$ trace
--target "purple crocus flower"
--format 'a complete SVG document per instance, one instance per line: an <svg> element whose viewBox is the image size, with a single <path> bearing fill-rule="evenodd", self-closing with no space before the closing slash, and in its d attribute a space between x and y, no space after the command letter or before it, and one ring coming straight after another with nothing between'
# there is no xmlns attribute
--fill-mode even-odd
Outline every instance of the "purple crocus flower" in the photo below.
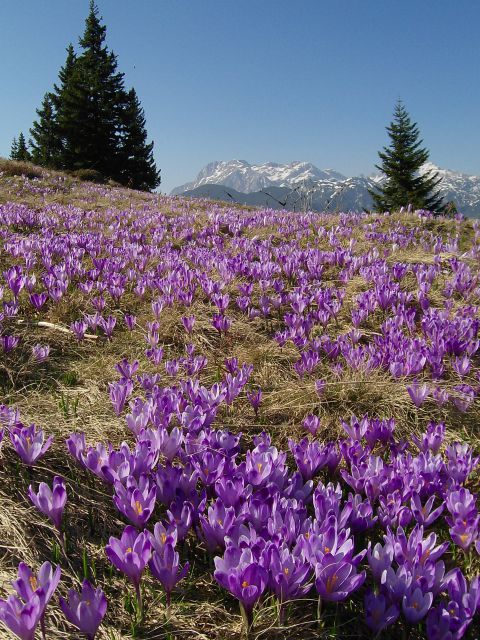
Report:
<svg viewBox="0 0 480 640"><path fill-rule="evenodd" d="M467 550L470 546L478 537L478 532L479 516L475 516L477 517L466 520L456 519L453 524L449 529L450 534L454 543L461 547L462 549Z"/></svg>
<svg viewBox="0 0 480 640"><path fill-rule="evenodd" d="M281 603L306 595L312 587L310 580L312 573L312 568L309 562L305 561L301 556L293 555L285 544L278 548L275 544L271 544L266 555L268 564L269 578L269 586Z"/></svg>
<svg viewBox="0 0 480 640"><path fill-rule="evenodd" d="M163 523L157 522L154 527L154 534L149 533L150 540L152 545L152 551L163 553L164 546L168 543L175 547L177 543L178 536L176 527L172 525L166 527Z"/></svg>
<svg viewBox="0 0 480 640"><path fill-rule="evenodd" d="M423 507L418 493L414 493L411 499L411 510L417 522L425 527L431 525L442 513L444 509L444 503L432 511L432 507L436 496L432 495L427 501Z"/></svg>
<svg viewBox="0 0 480 640"><path fill-rule="evenodd" d="M258 416L258 411L261 403L262 397L262 393L261 389L256 390L258 391L247 392L247 398L251 405L254 410L255 416Z"/></svg>
<svg viewBox="0 0 480 640"><path fill-rule="evenodd" d="M104 593L99 586L96 590L88 580L83 580L82 587L80 593L73 589L69 589L67 601L62 597L59 598L59 604L65 616L79 631L87 636L88 640L94 640L97 631L105 615L107 608L107 601Z"/></svg>
<svg viewBox="0 0 480 640"><path fill-rule="evenodd" d="M151 543L149 538L145 532L139 533L133 526L128 525L124 530L120 539L111 536L105 549L107 557L114 566L127 576L137 590L139 586L142 574L151 556Z"/></svg>
<svg viewBox="0 0 480 640"><path fill-rule="evenodd" d="M170 462L175 458L181 447L183 440L183 435L182 430L175 426L169 433L167 429L161 426L156 433L156 445L159 453L160 453Z"/></svg>
<svg viewBox="0 0 480 640"><path fill-rule="evenodd" d="M18 344L19 344L20 338L16 336L8 335L2 335L0 338L0 343L4 352L4 353L8 353L15 349Z"/></svg>
<svg viewBox="0 0 480 640"><path fill-rule="evenodd" d="M428 425L426 433L422 434L419 439L416 435L412 435L412 440L420 450L426 453L430 449L434 455L438 453L444 440L445 434L445 427L444 423L437 423L432 422Z"/></svg>
<svg viewBox="0 0 480 640"><path fill-rule="evenodd" d="M83 340L88 327L85 321L81 320L77 320L70 324L70 329L74 334L79 342Z"/></svg>
<svg viewBox="0 0 480 640"><path fill-rule="evenodd" d="M427 613L431 606L433 599L433 595L431 592L423 593L421 589L418 587L408 591L403 597L402 602L402 610L406 619L409 624L417 624Z"/></svg>
<svg viewBox="0 0 480 640"><path fill-rule="evenodd" d="M365 605L365 615L367 624L372 631L377 634L397 620L400 613L398 606L394 604L389 605L389 604L386 598L383 594L377 594L370 592L366 594L364 601Z"/></svg>
<svg viewBox="0 0 480 640"><path fill-rule="evenodd" d="M429 610L427 618L426 625L427 636L428 640L453 640L462 637L466 626L466 620L463 616L460 620L460 611L457 604L453 602L447 604L443 602L436 607ZM459 635L458 631L463 628L463 632Z"/></svg>
<svg viewBox="0 0 480 640"><path fill-rule="evenodd" d="M392 601L400 603L403 597L409 590L412 584L413 576L409 567L406 563L405 565L400 565L395 571L392 566L383 571L380 581L383 589Z"/></svg>
<svg viewBox="0 0 480 640"><path fill-rule="evenodd" d="M38 310L44 305L48 298L48 295L44 292L40 293L30 294L30 300L35 309Z"/></svg>
<svg viewBox="0 0 480 640"><path fill-rule="evenodd" d="M162 585L166 593L167 612L169 612L171 593L177 583L185 577L189 568L189 564L187 561L181 569L179 561L179 554L175 551L174 546L171 542L165 542L162 552L155 550L149 563L149 567L152 574Z"/></svg>
<svg viewBox="0 0 480 640"><path fill-rule="evenodd" d="M84 432L78 433L74 433L69 434L71 435L65 441L69 452L77 461L83 464L82 457L86 449L86 440Z"/></svg>
<svg viewBox="0 0 480 640"><path fill-rule="evenodd" d="M13 446L18 454L26 464L30 465L34 464L36 460L48 450L53 440L53 435L46 440L42 429L37 429L34 424L27 427L20 423L11 429L10 436Z"/></svg>
<svg viewBox="0 0 480 640"><path fill-rule="evenodd" d="M134 476L129 476L126 481L126 486L119 481L114 482L115 491L114 502L119 511L125 515L137 528L143 527L152 514L155 506L156 496L156 487L150 480L148 475L142 474L137 482Z"/></svg>
<svg viewBox="0 0 480 640"><path fill-rule="evenodd" d="M67 498L66 488L64 479L56 475L53 480L52 490L46 483L41 482L37 493L35 493L31 485L29 486L28 493L30 499L39 511L51 519L58 531L61 531L61 523L63 512Z"/></svg>
<svg viewBox="0 0 480 640"><path fill-rule="evenodd" d="M315 585L320 597L326 601L338 601L343 600L362 585L366 577L365 571L357 574L356 569L352 562L344 561L336 561L335 557L328 552L315 567L315 572L316 576Z"/></svg>
<svg viewBox="0 0 480 640"><path fill-rule="evenodd" d="M116 325L116 318L113 316L108 316L108 318L104 319L106 318L101 317L99 321L99 324L105 333L108 338L110 339L113 333L113 331Z"/></svg>
<svg viewBox="0 0 480 640"><path fill-rule="evenodd" d="M288 443L298 468L302 476L305 481L312 479L321 468L327 464L329 449L323 446L317 441L309 442L306 438L297 443L290 438Z"/></svg>
<svg viewBox="0 0 480 640"><path fill-rule="evenodd" d="M220 334L224 333L225 335L231 327L231 321L228 317L221 314L213 314L212 321L211 320L212 325L218 332Z"/></svg>
<svg viewBox="0 0 480 640"><path fill-rule="evenodd" d="M253 607L260 598L268 585L268 571L256 561L250 548L241 549L234 546L228 546L222 558L218 557L214 558L216 568L214 574L215 579L239 601L245 612L247 627L251 626Z"/></svg>
<svg viewBox="0 0 480 640"><path fill-rule="evenodd" d="M194 325L196 320L195 316L184 316L186 317L182 317L182 322L184 327L187 332L187 333L191 333L193 330Z"/></svg>
<svg viewBox="0 0 480 640"><path fill-rule="evenodd" d="M127 379L123 379L122 381L113 383L109 383L109 393L116 415L120 416L122 412L126 402L132 393L133 389L133 384L131 380Z"/></svg>
<svg viewBox="0 0 480 640"><path fill-rule="evenodd" d="M34 640L36 629L44 611L44 604L42 595L34 594L26 603L13 595L8 596L6 600L0 599L0 619L8 628L13 634L22 640Z"/></svg>
<svg viewBox="0 0 480 640"><path fill-rule="evenodd" d="M32 353L33 357L36 362L43 362L48 359L49 354L50 350L50 345L43 345L37 344L32 347Z"/></svg>
<svg viewBox="0 0 480 640"><path fill-rule="evenodd" d="M128 358L124 358L115 365L115 369L121 374L122 378L126 379L131 380L133 376L137 371L139 367L139 363L138 360L134 360L131 364L127 359Z"/></svg>
<svg viewBox="0 0 480 640"><path fill-rule="evenodd" d="M429 388L427 384L420 385L415 379L411 386L407 386L407 391L412 401L418 409L422 404L423 404L430 392Z"/></svg>
<svg viewBox="0 0 480 640"><path fill-rule="evenodd" d="M124 318L125 324L131 332L134 328L136 324L136 316L134 315L129 314L125 314Z"/></svg>
<svg viewBox="0 0 480 640"><path fill-rule="evenodd" d="M383 547L379 542L372 548L370 542L367 549L367 558L373 575L376 581L379 581L384 571L390 568L392 564L394 555L391 545L387 543Z"/></svg>
<svg viewBox="0 0 480 640"><path fill-rule="evenodd" d="M219 548L225 547L225 536L232 537L238 531L243 518L237 518L233 507L226 507L219 497L215 503L208 508L207 516L200 515L200 523L208 551L212 552Z"/></svg>
<svg viewBox="0 0 480 640"><path fill-rule="evenodd" d="M53 570L52 565L48 562L43 563L40 568L36 576L29 567L25 563L21 562L18 567L18 578L11 583L19 597L25 602L30 601L34 595L38 595L42 604L41 616L43 615L45 608L57 587L61 576L61 569L59 565Z"/></svg>
<svg viewBox="0 0 480 640"><path fill-rule="evenodd" d="M369 423L368 416L364 416L359 420L355 415L351 415L350 424L343 420L341 422L343 428L353 441L360 441L367 431L370 425Z"/></svg>
<svg viewBox="0 0 480 640"><path fill-rule="evenodd" d="M176 526L178 538L179 540L183 540L187 535L193 523L193 519L195 511L193 504L189 501L182 500L176 500L171 503L170 508L167 512L167 515L172 526Z"/></svg>
<svg viewBox="0 0 480 640"><path fill-rule="evenodd" d="M223 476L216 481L215 486L215 491L217 495L222 501L226 508L231 506L236 508L247 500L252 492L252 486L246 483L246 479L241 475L236 475L232 477L227 477Z"/></svg>
<svg viewBox="0 0 480 640"><path fill-rule="evenodd" d="M309 415L304 419L303 424L304 428L308 430L312 435L313 436L315 436L318 431L320 427L320 421L318 417L314 415Z"/></svg>

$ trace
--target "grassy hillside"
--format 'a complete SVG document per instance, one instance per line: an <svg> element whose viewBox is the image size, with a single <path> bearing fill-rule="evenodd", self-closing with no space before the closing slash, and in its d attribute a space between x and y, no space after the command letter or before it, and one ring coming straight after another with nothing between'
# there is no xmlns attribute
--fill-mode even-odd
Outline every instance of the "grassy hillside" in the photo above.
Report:
<svg viewBox="0 0 480 640"><path fill-rule="evenodd" d="M348 523L356 554L384 538L387 526L396 531L400 508L411 510L408 533L416 522L411 500L417 484L421 502L433 494L435 508L463 485L475 496L479 481L478 469L467 461L469 449L455 453L451 443L466 442L478 456L479 382L480 225L474 221L434 218L423 212L386 215L294 213L223 206L214 202L136 192L117 187L81 182L73 177L3 160L0 164L0 300L2 308L0 356L0 417L6 430L0 455L0 598L11 592L19 561L37 569L44 560L62 564L61 596L86 576L105 590L109 609L97 637L237 639L245 632L237 601L213 578L213 558L223 556L223 547L208 552L201 517L219 496L215 483L238 465L237 475L246 474L244 505L235 509L244 536L288 539L282 524L286 517L268 486L276 482L283 500L298 500L288 507L320 522L329 518L306 490L287 495L277 476L289 478L307 453L295 453L294 442L332 443L339 462L313 470L313 490L319 495L318 483L340 482L345 505L350 492L372 503L374 520L364 531ZM87 445L128 443L132 452L140 437L127 426L150 403L143 426L167 435L178 426L182 439L173 464L194 473L193 494L182 500L194 504L193 521L185 539L176 544L182 564L189 561L189 572L173 592L169 615L162 588L147 570L143 579L144 617L135 623L133 586L108 560L104 549L111 535L119 538L128 521L111 500L115 488L76 460L64 443L70 434L84 432ZM366 582L337 604L324 599L320 621L315 587L290 605L281 626L271 588L254 608L253 638L373 637L364 616L364 597L374 581L366 558L359 560L358 572L366 570ZM448 570L459 566L470 581L479 573L478 524L470 543L463 550L445 517L456 518L447 509L426 531L449 543L442 558ZM63 527L66 549L50 521L28 500L28 486L51 481L55 475L65 477L68 497ZM18 422L37 425L54 438L50 447L31 467L22 462L8 437ZM375 459L402 480L372 494L352 477ZM74 637L54 597L46 611L47 638ZM383 637L425 637L425 620L408 626L404 612ZM145 526L176 520L160 487L154 513ZM446 425L439 452L421 441L431 422ZM271 475L257 481L244 468L258 453L266 456L256 465L270 464ZM270 524L252 516L251 491L268 505ZM394 420L394 434L374 440L375 419ZM157 471L170 468L161 446L159 460L148 473L157 482ZM139 364L129 386L125 381L123 359ZM397 512L387 516L385 503L395 502L394 490L400 491ZM303 520L288 546L292 547L308 531ZM252 393L262 390L259 408L252 406ZM36 308L32 295L44 293L45 301ZM190 412L198 409L199 428L192 425ZM110 400L117 393L127 393L124 404ZM366 434L351 415L365 418ZM437 606L448 583L433 595ZM453 467L468 469L453 481ZM265 431L271 436L271 445L257 438ZM45 360L36 345L50 348ZM427 396L414 403L424 384ZM209 428L233 434L216 437ZM298 483L303 487L309 479L306 471ZM181 320L195 316L193 328ZM310 435L304 421L318 428Z"/></svg>

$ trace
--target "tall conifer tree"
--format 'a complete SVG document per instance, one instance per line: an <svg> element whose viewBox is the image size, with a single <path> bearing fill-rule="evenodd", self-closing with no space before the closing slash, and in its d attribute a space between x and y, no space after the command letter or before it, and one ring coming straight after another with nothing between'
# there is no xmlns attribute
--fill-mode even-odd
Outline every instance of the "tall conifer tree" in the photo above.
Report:
<svg viewBox="0 0 480 640"><path fill-rule="evenodd" d="M108 50L105 44L106 27L101 24L95 4L91 1L89 14L86 20L85 31L79 42L84 51L76 59L70 70L60 97L58 112L58 118L63 140L63 163L69 169L83 168L94 169L106 177L118 179L120 175L119 167L120 161L118 132L120 127L120 116L125 94L122 74L117 71L116 56Z"/></svg>
<svg viewBox="0 0 480 640"><path fill-rule="evenodd" d="M425 209L439 213L443 210L442 199L437 188L442 179L438 177L438 172L429 172L420 174L419 170L429 157L429 153L425 148L421 148L423 141L419 139L419 132L417 124L412 122L409 115L401 101L398 101L395 107L393 122L386 128L391 140L390 148L385 147L379 154L382 164L375 166L386 176L386 181L375 190L370 191L376 210L383 211L398 209L403 206L411 205L417 209Z"/></svg>
<svg viewBox="0 0 480 640"><path fill-rule="evenodd" d="M144 113L134 89L126 93L122 72L118 72L116 56L105 45L106 27L101 22L95 2L91 0L89 14L86 20L84 34L79 40L81 51L77 56L71 43L67 48L67 58L59 73L59 79L52 92L46 94L41 108L37 111L38 119L33 125L31 131L35 160L40 164L69 170L82 169L93 169L103 176L140 189L154 189L160 182L160 173L156 168L152 153L153 143L147 144Z"/></svg>
<svg viewBox="0 0 480 640"><path fill-rule="evenodd" d="M144 111L133 88L126 95L125 108L122 115L123 123L121 155L122 159L121 171L123 183L133 188L143 190L152 190L160 184L160 173L156 168L153 156L153 142L147 143Z"/></svg>

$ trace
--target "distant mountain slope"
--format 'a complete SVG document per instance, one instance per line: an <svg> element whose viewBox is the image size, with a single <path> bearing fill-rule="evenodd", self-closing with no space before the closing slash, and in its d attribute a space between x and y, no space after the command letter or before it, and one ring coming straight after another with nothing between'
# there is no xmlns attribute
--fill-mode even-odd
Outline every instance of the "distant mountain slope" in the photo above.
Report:
<svg viewBox="0 0 480 640"><path fill-rule="evenodd" d="M176 188L172 191L172 195L183 193L188 190L194 189L205 184L221 184L232 188L244 193L259 191L264 188L270 186L288 187L305 181L330 180L344 180L345 176L330 169L322 170L307 162L295 162L285 165L271 162L257 165L251 165L247 162L242 160L234 160L230 161L216 161L209 164L201 170L195 181L187 183Z"/></svg>
<svg viewBox="0 0 480 640"><path fill-rule="evenodd" d="M373 203L367 189L373 187L381 181L380 176L360 177L347 178L333 169L321 170L308 162L295 162L285 165L271 162L257 165L253 165L241 160L213 162L202 169L195 180L175 188L171 193L236 202L253 206L264 206L297 210L307 207L316 210L355 210L370 209ZM446 202L454 201L459 211L469 216L480 218L480 177L467 175L457 172L440 168L428 162L421 171L438 170L442 179L441 190Z"/></svg>

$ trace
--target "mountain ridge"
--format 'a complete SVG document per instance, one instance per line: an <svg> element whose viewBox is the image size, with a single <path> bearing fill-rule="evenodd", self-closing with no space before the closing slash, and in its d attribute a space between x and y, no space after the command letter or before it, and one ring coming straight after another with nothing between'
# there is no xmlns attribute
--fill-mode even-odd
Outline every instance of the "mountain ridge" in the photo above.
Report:
<svg viewBox="0 0 480 640"><path fill-rule="evenodd" d="M231 160L229 161L213 161L201 169L195 180L179 186L171 191L171 195L185 195L193 197L203 197L236 202L253 206L272 206L276 201L278 208L295 210L309 208L316 210L354 210L371 209L372 199L368 192L383 180L381 175L347 177L332 169L320 169L311 163L298 161L285 164L270 162L258 164L251 164L244 160ZM442 179L440 189L445 202L454 201L458 210L468 216L480 218L480 177L440 168L429 161L421 169L422 173L433 170L438 171ZM269 193L274 187L276 193Z"/></svg>

